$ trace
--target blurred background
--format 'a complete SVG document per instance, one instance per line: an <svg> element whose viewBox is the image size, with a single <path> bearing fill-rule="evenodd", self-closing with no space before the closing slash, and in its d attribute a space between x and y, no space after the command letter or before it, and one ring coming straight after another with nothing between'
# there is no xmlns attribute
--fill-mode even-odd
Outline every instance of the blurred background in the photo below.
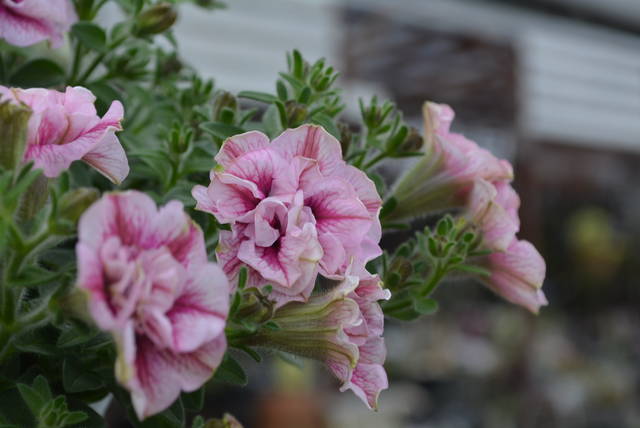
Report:
<svg viewBox="0 0 640 428"><path fill-rule="evenodd" d="M458 113L453 127L516 165L516 188L523 199L521 237L531 240L546 258L549 270L544 288L551 304L536 317L499 299L478 284L448 284L437 290L441 311L409 326L388 322L386 332L391 389L382 393L379 413L370 412L350 393L339 393L329 374L309 361L300 361L300 369L274 358L270 365L247 362L250 385L240 390L218 384L208 395L206 411L213 417L230 410L247 428L381 428L640 427L640 257L640 162L640 0L268 0L228 0L228 8L210 14L189 5L182 7L176 34L186 61L226 90L256 90L273 92L278 71L285 69L285 52L297 47L310 61L323 56L340 71L350 107L346 117L357 118L357 98L378 95L396 102L409 122L421 129L420 105L427 99L450 104Z"/></svg>

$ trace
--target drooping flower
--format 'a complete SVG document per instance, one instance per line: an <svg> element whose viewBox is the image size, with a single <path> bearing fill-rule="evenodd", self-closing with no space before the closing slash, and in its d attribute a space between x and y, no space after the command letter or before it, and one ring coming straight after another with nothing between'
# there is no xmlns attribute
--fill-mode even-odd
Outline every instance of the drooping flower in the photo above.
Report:
<svg viewBox="0 0 640 428"><path fill-rule="evenodd" d="M321 127L308 125L286 131L271 142L264 134L254 131L232 137L226 140L216 158L219 167L211 173L211 182L208 187L196 186L192 193L197 202L197 209L213 214L220 223L231 224L231 231L222 231L217 255L227 275L234 277L243 263L250 268L250 284L258 286L272 284L275 299L281 304L294 300L305 301L312 290L318 272L326 277L337 279L342 278L349 264L354 263L354 271L364 272L365 263L381 254L379 244L381 229L378 217L381 201L373 183L363 172L345 163L342 157L340 143Z"/></svg>
<svg viewBox="0 0 640 428"><path fill-rule="evenodd" d="M0 0L0 39L4 39L10 44L22 47L32 45L44 40L49 40L53 47L59 47L62 43L65 33L69 31L71 25L77 21L77 17L73 4L70 0Z"/></svg>
<svg viewBox="0 0 640 428"><path fill-rule="evenodd" d="M208 262L202 231L184 212L181 202L173 201L159 209L149 197L137 190L105 195L84 213L79 223L79 239L76 249L79 268L77 286L88 293L88 309L97 326L113 335L118 349L116 376L119 382L130 391L136 414L142 419L164 410L184 391L194 391L206 382L220 363L226 348L224 329L229 306L229 286L225 275L217 265Z"/></svg>
<svg viewBox="0 0 640 428"><path fill-rule="evenodd" d="M278 330L264 330L254 337L250 338L251 344L279 349L323 362L342 384L340 391L351 390L370 408L376 409L379 393L388 387L388 379L383 366L386 356L386 349L382 335L384 327L384 315L378 301L390 297L389 291L382 289L379 277L370 275L361 279L347 272L342 281L335 287L321 294L311 296L307 303L291 302L277 309L272 320L279 326Z"/></svg>
<svg viewBox="0 0 640 428"><path fill-rule="evenodd" d="M73 161L82 160L92 166L115 183L120 183L128 175L129 167L126 155L114 132L122 129L120 123L123 117L123 108L120 102L114 100L109 109L102 118L98 117L94 104L96 97L88 90L81 87L67 87L65 92L40 88L24 89L0 87L0 99L8 99L28 106L32 111L28 124L27 146L24 157L25 161L32 160L36 168L43 169L44 175L50 178L56 177L70 166Z"/></svg>
<svg viewBox="0 0 640 428"><path fill-rule="evenodd" d="M527 241L514 239L504 252L495 252L483 258L479 264L486 268L490 273L489 277L483 276L479 277L490 289L512 303L523 306L534 313L538 313L540 307L548 303L541 288L545 277L546 268L545 261L533 245Z"/></svg>
<svg viewBox="0 0 640 428"><path fill-rule="evenodd" d="M518 214L520 199L515 191L507 181L500 181L493 183L480 179L474 183L468 199L466 214L469 220L481 231L483 239L483 246L488 249L498 251L505 251L514 239L520 225Z"/></svg>
<svg viewBox="0 0 640 428"><path fill-rule="evenodd" d="M400 178L395 186L392 194L398 204L389 215L389 219L398 220L414 217L445 209L458 208L464 206L475 181L480 180L491 182L512 179L513 171L508 161L496 158L493 154L462 135L450 131L450 126L455 114L449 106L427 102L423 105L424 133L424 155L405 175Z"/></svg>

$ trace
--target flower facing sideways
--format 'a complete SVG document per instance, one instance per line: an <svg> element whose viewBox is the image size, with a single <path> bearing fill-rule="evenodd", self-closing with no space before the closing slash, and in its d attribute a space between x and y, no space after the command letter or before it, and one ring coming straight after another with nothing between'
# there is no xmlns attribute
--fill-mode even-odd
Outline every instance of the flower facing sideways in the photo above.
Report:
<svg viewBox="0 0 640 428"><path fill-rule="evenodd" d="M122 129L120 123L123 117L123 108L121 102L115 100L102 118L98 117L94 104L96 97L88 90L81 87L68 87L65 92L40 88L24 89L0 87L0 100L7 100L24 104L33 111L28 123L27 142L24 160L34 162L35 167L43 169L45 177L55 178L69 167L73 161L82 160L92 166L115 183L120 183L129 174L129 167L126 155L114 132Z"/></svg>
<svg viewBox="0 0 640 428"><path fill-rule="evenodd" d="M399 179L393 191L393 195L397 202L395 209L390 213L389 218L395 220L410 218L452 208L459 208L465 206L474 182L478 180L495 181L512 179L513 171L508 161L496 158L492 153L460 134L450 132L450 126L454 117L454 113L450 106L426 102L423 107L424 131L424 154L416 164L404 176Z"/></svg>
<svg viewBox="0 0 640 428"><path fill-rule="evenodd" d="M379 393L388 387L388 379L383 366L386 356L386 347L382 336L384 327L384 315L378 301L390 298L390 292L382 288L378 276L370 276L360 279L347 272L344 278L333 288L323 293L311 296L307 303L292 302L277 309L272 320L280 327L276 330L265 330L249 339L249 344L274 348L323 362L341 383L341 391L352 390L369 408L376 409Z"/></svg>
<svg viewBox="0 0 640 428"><path fill-rule="evenodd" d="M321 127L306 125L288 130L271 142L264 134L254 131L232 137L226 140L216 158L219 167L211 173L211 182L208 187L196 186L192 193L197 202L197 209L213 214L220 223L231 224L231 231L221 231L217 256L227 274L233 278L243 263L250 268L249 283L256 286L273 285L273 298L281 305L293 300L305 301L311 293L318 273L332 279L342 279L348 266L353 261L354 272L365 273L365 263L381 254L379 244L381 229L378 217L381 201L373 183L363 172L343 161L339 142Z"/></svg>
<svg viewBox="0 0 640 428"><path fill-rule="evenodd" d="M59 47L62 43L65 33L69 31L72 24L77 21L77 18L73 4L70 0L0 0L0 39L4 39L10 44L21 47L32 45L44 40L49 40L53 47Z"/></svg>
<svg viewBox="0 0 640 428"><path fill-rule="evenodd" d="M228 282L222 270L207 260L202 231L184 213L181 202L173 201L159 209L149 197L139 192L130 191L105 195L84 213L79 224L79 239L76 250L78 259L78 287L88 293L89 312L99 328L111 332L117 345L116 378L130 392L137 415L141 419L164 410L177 398L181 391L195 391L207 381L221 361L226 348L224 331L229 304Z"/></svg>
<svg viewBox="0 0 640 428"><path fill-rule="evenodd" d="M541 288L545 277L546 268L545 261L533 245L527 241L514 239L504 252L495 252L485 257L478 263L491 273L488 277L483 276L478 278L498 295L513 303L524 307L537 314L541 306L545 306L548 302Z"/></svg>

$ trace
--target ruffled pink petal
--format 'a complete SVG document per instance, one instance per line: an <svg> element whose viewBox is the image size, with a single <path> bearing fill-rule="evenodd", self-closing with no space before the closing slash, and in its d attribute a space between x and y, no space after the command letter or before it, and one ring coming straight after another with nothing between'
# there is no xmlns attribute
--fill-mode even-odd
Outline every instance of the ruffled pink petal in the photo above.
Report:
<svg viewBox="0 0 640 428"><path fill-rule="evenodd" d="M105 176L115 184L120 184L128 175L130 170L126 154L118 139L111 130L104 137L102 141L82 157L82 160L89 164Z"/></svg>
<svg viewBox="0 0 640 428"><path fill-rule="evenodd" d="M271 146L275 150L279 152L285 159L290 160L298 156L313 159L317 161L321 172L326 175L330 175L339 169L343 167L344 163L342 156L340 143L334 137L319 126L306 124L294 129L288 129L272 141Z"/></svg>
<svg viewBox="0 0 640 428"><path fill-rule="evenodd" d="M203 266L187 281L185 289L173 305L167 315L173 327L173 350L181 353L194 351L204 344L214 339L220 335L224 335L224 331L229 305L228 280L220 268L212 263L208 263Z"/></svg>
<svg viewBox="0 0 640 428"><path fill-rule="evenodd" d="M483 237L483 242L486 247L493 250L501 251L505 251L514 238L519 228L519 221L516 213L514 213L511 201L506 201L510 204L507 209L500 204L501 200L508 196L503 195L499 198L498 193L494 185L483 180L478 180L474 184L469 197L468 208L470 220L481 229Z"/></svg>
<svg viewBox="0 0 640 428"><path fill-rule="evenodd" d="M5 0L0 7L0 38L4 38L9 43L16 46L28 46L47 39L52 42L53 47L59 47L63 39L64 34L77 19L74 8L69 0Z"/></svg>
<svg viewBox="0 0 640 428"><path fill-rule="evenodd" d="M360 398L370 409L378 409L378 398L381 391L388 388L388 380L386 372L382 365L374 364L359 363L354 370L348 383L341 387L341 391L351 389L359 399Z"/></svg>
<svg viewBox="0 0 640 428"><path fill-rule="evenodd" d="M489 255L486 267L490 270L491 274L489 278L483 278L484 282L495 292L509 301L527 308L532 312L537 313L540 307L546 305L547 301L541 289L546 271L545 261L532 244L523 240L514 240L505 252L496 252Z"/></svg>
<svg viewBox="0 0 640 428"><path fill-rule="evenodd" d="M134 408L139 419L142 420L167 408L176 400L182 391L191 392L201 387L212 375L214 371L220 363L226 349L226 340L223 334L193 352L183 353L175 353L167 349L158 349L150 340L143 336L137 336L132 340L122 340L125 349L122 353L128 360L124 363L128 366L124 371L130 376L126 377L119 376L119 381L130 390ZM134 347L133 351L125 347Z"/></svg>
<svg viewBox="0 0 640 428"><path fill-rule="evenodd" d="M339 179L328 178L317 183L315 187L305 192L305 205L310 207L316 220L316 225L321 243L330 243L329 247L325 248L325 257L332 258L330 251L335 251L336 242L340 243L344 249L347 257L356 255L360 250L360 244L371 227L372 220L365 206L358 198L352 188ZM345 260L338 266L344 266L349 262ZM326 267L337 263L322 263ZM329 270L328 275L336 273Z"/></svg>
<svg viewBox="0 0 640 428"><path fill-rule="evenodd" d="M224 169L231 167L237 159L237 158L253 151L263 149L269 146L269 138L264 134L257 131L251 131L246 133L233 136L225 140L219 152L215 157L216 162Z"/></svg>

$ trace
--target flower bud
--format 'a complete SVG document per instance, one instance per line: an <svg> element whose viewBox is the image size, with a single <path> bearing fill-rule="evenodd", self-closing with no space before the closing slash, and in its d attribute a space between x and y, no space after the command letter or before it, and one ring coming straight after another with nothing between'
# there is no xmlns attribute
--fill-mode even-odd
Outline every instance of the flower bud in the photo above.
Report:
<svg viewBox="0 0 640 428"><path fill-rule="evenodd" d="M303 123L307 116L308 112L307 108L305 106L294 101L288 101L286 104L286 112L290 127L295 127Z"/></svg>
<svg viewBox="0 0 640 428"><path fill-rule="evenodd" d="M343 122L339 122L337 125L340 132L340 143L343 155L347 156L346 155L353 139L353 135L349 125Z"/></svg>
<svg viewBox="0 0 640 428"><path fill-rule="evenodd" d="M213 105L213 111L212 118L215 122L220 119L223 108L228 108L234 111L237 111L238 103L236 97L231 93L227 91L220 91L216 96Z"/></svg>
<svg viewBox="0 0 640 428"><path fill-rule="evenodd" d="M357 279L345 287L337 287L324 294L312 296L307 303L297 302L291 302L278 309L271 320L278 325L278 329L264 329L258 334L252 337L250 345L269 347L324 362L329 365L343 367L349 372L356 366L359 356L358 347L349 340L345 330L360 323L360 311L357 302L348 296L357 284Z"/></svg>
<svg viewBox="0 0 640 428"><path fill-rule="evenodd" d="M242 424L234 417L226 412L222 419L211 419L205 424L205 428L243 428Z"/></svg>
<svg viewBox="0 0 640 428"><path fill-rule="evenodd" d="M17 214L17 219L24 221L32 219L40 210L45 204L48 198L48 185L49 179L43 175L39 175L21 196Z"/></svg>
<svg viewBox="0 0 640 428"><path fill-rule="evenodd" d="M401 147L401 152L415 152L420 150L423 146L423 139L418 130L414 127L410 127L409 134L404 142Z"/></svg>
<svg viewBox="0 0 640 428"><path fill-rule="evenodd" d="M59 218L75 224L86 209L98 199L100 195L98 190L93 188L79 188L68 192L64 195L62 197L59 204Z"/></svg>
<svg viewBox="0 0 640 428"><path fill-rule="evenodd" d="M11 170L20 164L23 158L27 140L27 125L32 112L26 106L15 104L8 101L0 103L0 166L6 169Z"/></svg>
<svg viewBox="0 0 640 428"><path fill-rule="evenodd" d="M134 32L138 36L145 36L163 33L171 27L175 22L177 18L177 13L171 4L164 2L152 6L141 13L137 18Z"/></svg>

